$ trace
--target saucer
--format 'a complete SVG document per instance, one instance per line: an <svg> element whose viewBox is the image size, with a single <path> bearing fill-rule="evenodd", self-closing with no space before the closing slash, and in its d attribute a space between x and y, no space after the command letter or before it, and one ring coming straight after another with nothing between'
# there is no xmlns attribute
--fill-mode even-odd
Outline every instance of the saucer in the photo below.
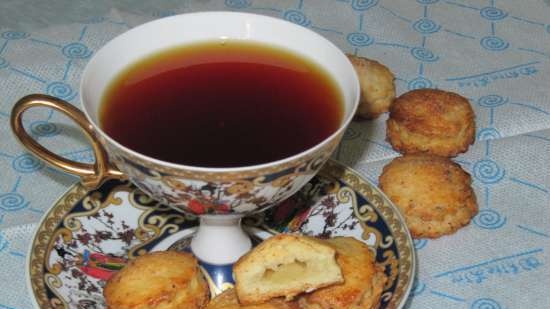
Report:
<svg viewBox="0 0 550 309"><path fill-rule="evenodd" d="M188 250L188 245L198 223L196 218L176 211L151 199L129 182L114 180L105 183L96 190L88 191L78 184L69 189L44 216L36 230L28 256L27 280L36 308L106 308L102 294L106 280L125 265L128 260L151 251L168 250ZM412 239L399 212L380 190L351 169L333 161L328 161L319 174L291 198L263 213L243 218L243 226L256 244L276 233L293 232L323 237L352 236L365 242L376 254L376 261L384 266L388 281L382 295L380 309L394 309L403 307L411 288L415 271L415 259ZM213 295L233 286L230 265L209 265L201 262L201 266Z"/></svg>

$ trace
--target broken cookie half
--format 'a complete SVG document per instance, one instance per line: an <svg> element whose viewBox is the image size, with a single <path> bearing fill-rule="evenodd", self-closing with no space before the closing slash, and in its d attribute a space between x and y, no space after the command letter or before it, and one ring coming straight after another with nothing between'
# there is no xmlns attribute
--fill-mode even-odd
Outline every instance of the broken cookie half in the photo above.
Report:
<svg viewBox="0 0 550 309"><path fill-rule="evenodd" d="M253 250L239 259L233 268L236 284L236 290L238 298L241 304L246 305L262 303L274 297L283 297L287 300L291 300L297 295L303 292L308 292L333 284L343 282L343 277L339 266L336 261L336 250L316 238L305 236L289 234L279 234L264 241Z"/></svg>

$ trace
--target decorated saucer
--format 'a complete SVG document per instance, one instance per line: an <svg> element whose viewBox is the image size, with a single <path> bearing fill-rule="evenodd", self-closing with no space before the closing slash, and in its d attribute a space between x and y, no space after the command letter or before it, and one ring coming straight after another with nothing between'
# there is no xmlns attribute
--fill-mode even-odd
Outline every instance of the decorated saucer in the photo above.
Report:
<svg viewBox="0 0 550 309"><path fill-rule="evenodd" d="M27 280L36 308L105 308L102 292L105 282L131 259L151 251L168 250L188 250L188 244L199 222L195 217L187 216L151 199L129 182L114 180L105 183L96 190L87 191L80 185L73 186L57 201L41 221L35 233L28 257ZM334 161L329 161L315 177L293 197L265 212L244 219L243 224L256 244L276 233L292 232L323 237L352 236L365 242L376 254L376 259L384 268L389 279L384 288L379 309L395 309L403 307L412 286L415 269L415 259L413 243L403 219L393 204L374 186L354 171ZM213 295L233 286L230 265L211 265L200 263Z"/></svg>

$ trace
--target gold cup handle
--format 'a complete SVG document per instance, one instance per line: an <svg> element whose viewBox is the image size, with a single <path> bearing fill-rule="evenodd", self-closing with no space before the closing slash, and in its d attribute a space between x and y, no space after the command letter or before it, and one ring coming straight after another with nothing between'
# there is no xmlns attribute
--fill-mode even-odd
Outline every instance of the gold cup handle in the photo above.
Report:
<svg viewBox="0 0 550 309"><path fill-rule="evenodd" d="M107 154L104 148L98 140L92 125L81 111L67 102L52 96L37 94L33 94L21 98L13 107L10 121L12 130L20 142L30 151L39 158L45 161L51 165L66 172L80 176L82 184L88 189L92 189L97 187L106 180L110 178L122 179L124 176L122 172L109 163ZM95 164L88 164L69 160L53 153L41 145L30 136L23 127L22 118L23 113L28 109L39 106L48 107L61 112L76 122L82 129L92 145L95 157Z"/></svg>

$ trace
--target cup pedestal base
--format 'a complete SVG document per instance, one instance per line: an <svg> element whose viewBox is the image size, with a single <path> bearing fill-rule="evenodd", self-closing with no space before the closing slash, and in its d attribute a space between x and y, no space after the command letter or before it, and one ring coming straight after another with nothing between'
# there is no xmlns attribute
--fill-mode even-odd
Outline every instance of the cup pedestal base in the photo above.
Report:
<svg viewBox="0 0 550 309"><path fill-rule="evenodd" d="M252 242L250 238L241 227L241 220L242 216L236 215L219 215L217 216L202 216L200 219L200 224L191 242L191 250L198 259L207 263L217 265L233 264L243 255L249 251L252 247Z"/></svg>

